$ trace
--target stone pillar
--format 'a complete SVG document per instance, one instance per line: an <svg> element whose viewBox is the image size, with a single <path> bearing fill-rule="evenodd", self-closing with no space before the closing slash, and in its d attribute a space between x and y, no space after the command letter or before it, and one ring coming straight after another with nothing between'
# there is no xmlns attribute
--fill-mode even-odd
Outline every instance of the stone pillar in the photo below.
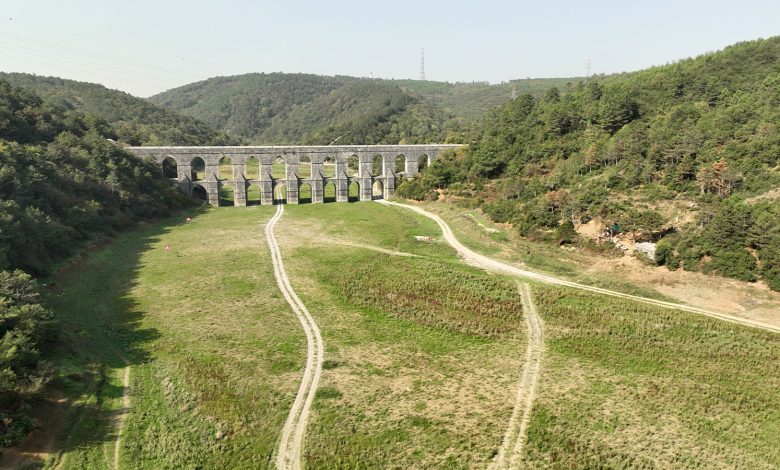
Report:
<svg viewBox="0 0 780 470"><path fill-rule="evenodd" d="M231 165L233 170L232 172L234 181L238 181L240 179L245 180L247 172L247 166L245 162L241 163Z"/></svg>
<svg viewBox="0 0 780 470"><path fill-rule="evenodd" d="M266 163L260 162L260 172L259 177L260 181L261 205L272 205L274 201L272 171L272 163Z"/></svg>
<svg viewBox="0 0 780 470"><path fill-rule="evenodd" d="M347 176L348 164L346 159L336 158L335 163L335 178L346 178Z"/></svg>
<svg viewBox="0 0 780 470"><path fill-rule="evenodd" d="M334 180L336 188L336 202L348 202L349 196L349 179L343 178L338 178Z"/></svg>
<svg viewBox="0 0 780 470"><path fill-rule="evenodd" d="M373 157L363 154L358 156L359 161L358 166L358 177L362 179L368 177L372 176Z"/></svg>
<svg viewBox="0 0 780 470"><path fill-rule="evenodd" d="M182 181L190 181L192 173L192 168L190 164L177 164L177 180L181 182Z"/></svg>
<svg viewBox="0 0 780 470"><path fill-rule="evenodd" d="M247 182L243 174L239 174L234 180L234 206L242 206L242 207L247 205Z"/></svg>
<svg viewBox="0 0 780 470"><path fill-rule="evenodd" d="M386 154L382 154L383 162L382 176L387 177L395 174L395 157Z"/></svg>
<svg viewBox="0 0 780 470"><path fill-rule="evenodd" d="M408 180L418 175L419 171L418 164L419 166L419 155L406 155L405 168L405 175Z"/></svg>
<svg viewBox="0 0 780 470"><path fill-rule="evenodd" d="M261 205L273 205L274 201L273 186L273 182L269 180L264 180L259 183L261 198Z"/></svg>
<svg viewBox="0 0 780 470"><path fill-rule="evenodd" d="M360 189L359 194L359 201L371 201L373 198L373 178L368 176L360 179L359 180ZM364 174L370 174L368 171Z"/></svg>
<svg viewBox="0 0 780 470"><path fill-rule="evenodd" d="M205 159L205 180L210 182L212 178L219 179L219 164L217 159L215 164L213 159Z"/></svg>
<svg viewBox="0 0 780 470"><path fill-rule="evenodd" d="M315 179L321 179L325 176L324 173L324 166L322 162L311 162L311 174L310 179L314 180Z"/></svg>
<svg viewBox="0 0 780 470"><path fill-rule="evenodd" d="M213 181L208 181L203 184L207 192L209 204L213 206L219 206L219 182L215 179L211 180Z"/></svg>
<svg viewBox="0 0 780 470"><path fill-rule="evenodd" d="M383 187L383 198L388 199L394 194L395 190L396 177L391 173L382 179Z"/></svg>
<svg viewBox="0 0 780 470"><path fill-rule="evenodd" d="M318 174L317 178L313 176L309 181L311 188L312 195L311 198L312 203L324 203L324 181L321 175ZM314 173L314 170L311 171Z"/></svg>
<svg viewBox="0 0 780 470"><path fill-rule="evenodd" d="M286 204L299 204L299 180L294 175L293 177L285 181L286 193Z"/></svg>
<svg viewBox="0 0 780 470"><path fill-rule="evenodd" d="M286 169L285 174L285 179L288 180L295 179L297 180L299 176L298 173L298 165L297 161L292 163L288 163L285 165Z"/></svg>
<svg viewBox="0 0 780 470"><path fill-rule="evenodd" d="M191 187L190 185L192 168L190 164L180 165L177 162L177 185L180 190L189 196L191 196Z"/></svg>

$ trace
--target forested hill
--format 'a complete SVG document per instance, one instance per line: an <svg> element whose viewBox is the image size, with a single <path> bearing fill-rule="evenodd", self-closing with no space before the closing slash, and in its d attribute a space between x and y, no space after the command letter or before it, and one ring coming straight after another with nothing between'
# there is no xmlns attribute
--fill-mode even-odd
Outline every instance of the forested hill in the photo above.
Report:
<svg viewBox="0 0 780 470"><path fill-rule="evenodd" d="M199 120L173 112L167 109L120 91L109 89L101 85L52 77L46 77L20 73L0 73L0 80L5 80L14 86L30 90L42 98L46 103L67 110L78 110L95 116L110 124L117 139L131 145L222 145L238 143L238 139L232 139L223 133L215 130Z"/></svg>
<svg viewBox="0 0 780 470"><path fill-rule="evenodd" d="M378 80L339 76L334 77L305 74L270 73L214 78L166 91L150 98L152 102L203 121L234 136L258 143L328 143L340 137L339 142L362 143L388 143L457 140L461 138L461 129L472 123L486 111L511 99L513 92L538 94L551 85L565 86L569 79L531 79L496 85L484 83L456 84L441 82L406 80Z"/></svg>
<svg viewBox="0 0 780 470"><path fill-rule="evenodd" d="M528 78L514 80L497 84L490 84L486 82L467 82L457 83L415 80L390 80L390 83L399 85L402 89L410 91L431 99L438 104L441 108L468 123L477 121L488 111L504 104L512 99L513 95L528 94L536 97L541 96L548 88L557 87L563 90L567 90L581 80L581 78Z"/></svg>
<svg viewBox="0 0 780 470"><path fill-rule="evenodd" d="M0 80L0 368L2 375L0 382L0 448L10 447L35 427L35 422L27 416L53 372L40 359L55 335L54 318L46 306L33 277L50 274L57 263L73 253L87 240L125 230L135 221L162 216L191 204L190 200L163 178L157 166L140 160L109 140L116 137L110 125L96 116L57 107L26 90L12 87L8 82Z"/></svg>
<svg viewBox="0 0 780 470"><path fill-rule="evenodd" d="M439 160L424 173L421 180L398 190L413 197L426 197L435 188L448 188L449 194L480 206L496 220L513 222L524 235L566 241L577 239L573 228L592 219L648 240L658 241L658 262L673 268L714 272L746 280L764 279L775 289L780 290L780 149L780 36L769 39L740 43L719 52L605 80L582 83L565 95L552 88L539 99L525 94L488 115L468 140L474 143L461 155Z"/></svg>

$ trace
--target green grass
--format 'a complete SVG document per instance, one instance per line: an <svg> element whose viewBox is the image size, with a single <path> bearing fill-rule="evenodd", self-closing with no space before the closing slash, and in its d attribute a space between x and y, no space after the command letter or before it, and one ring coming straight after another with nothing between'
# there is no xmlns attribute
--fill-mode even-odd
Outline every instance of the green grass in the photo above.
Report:
<svg viewBox="0 0 780 470"><path fill-rule="evenodd" d="M296 392L305 359L305 336L275 284L261 227L275 208L263 206L245 208L213 208L196 215L192 224L182 223L186 214L126 233L58 277L54 307L62 327L61 341L53 356L59 386L73 403L58 445L63 451L62 468L111 468L115 435L110 415L121 406L121 371L127 360L131 365L131 407L123 429L121 468L270 468L280 429ZM288 205L276 230L291 283L322 329L326 359L307 434L305 460L307 468L468 468L487 466L501 443L525 353L524 328L514 280L465 266L444 241L435 222L402 209L372 203ZM554 287L534 286L534 296L545 325L546 346L539 389L528 434L526 466L537 468L720 467L769 468L780 466L780 401L780 339L775 335L690 314ZM472 242L497 247L501 256L508 256L502 237L483 239L471 231ZM434 236L431 242L416 242L415 235Z"/></svg>
<svg viewBox="0 0 780 470"><path fill-rule="evenodd" d="M126 420L121 457L122 468L253 468L269 466L281 426L297 389L304 358L304 336L276 288L264 239L257 236L273 208L260 207L236 209L212 209L195 217L191 225L181 223L183 216L124 235L105 249L95 253L59 279L61 294L54 305L63 331L61 347L54 356L62 386L74 404L69 421L75 425L62 440L64 468L108 468L112 466L114 433L108 417L121 404L121 353L131 362L131 411Z"/></svg>
<svg viewBox="0 0 780 470"><path fill-rule="evenodd" d="M547 351L541 385L529 430L527 466L537 468L615 468L646 467L685 468L777 468L780 464L780 400L780 335L735 325L696 315L557 287L538 287L534 289L537 305L545 322Z"/></svg>
<svg viewBox="0 0 780 470"><path fill-rule="evenodd" d="M497 450L511 407L514 381L522 359L522 313L513 282L458 263L454 252L442 241L416 242L413 236L437 234L436 223L403 210L371 203L288 207L279 226L281 247L294 288L316 315L325 339L327 361L308 432L306 452L307 468L469 468L486 465ZM342 241L417 255L413 257L394 256L359 247L342 245Z"/></svg>
<svg viewBox="0 0 780 470"><path fill-rule="evenodd" d="M522 307L515 284L501 278L486 276L484 272L463 270L461 266L424 259L414 259L394 257L378 257L372 254L366 254L352 261L359 261L359 268L348 271L340 271L334 278L344 298L352 304L384 311L391 315L425 325L437 326L447 330L481 337L496 338L510 336L519 332Z"/></svg>

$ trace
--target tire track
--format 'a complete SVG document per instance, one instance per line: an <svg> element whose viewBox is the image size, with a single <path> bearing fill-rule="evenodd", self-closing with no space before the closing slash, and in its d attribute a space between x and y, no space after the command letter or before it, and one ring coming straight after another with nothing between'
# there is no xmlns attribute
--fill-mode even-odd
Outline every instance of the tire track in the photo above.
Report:
<svg viewBox="0 0 780 470"><path fill-rule="evenodd" d="M690 312L733 323L780 333L780 326L775 325L677 303L663 301L601 288L557 278L552 276L516 267L493 259L475 252L461 244L457 239L447 223L439 216L416 206L382 200L376 200L381 204L395 206L414 211L435 221L440 227L447 242L467 261L484 269L500 272L533 280L547 284L565 286L580 290L632 300L637 302Z"/></svg>
<svg viewBox="0 0 780 470"><path fill-rule="evenodd" d="M528 423L529 424L539 378L544 347L543 324L534 304L529 285L525 283L520 283L518 288L522 301L524 317L528 333L528 343L525 362L521 376L518 382L515 403L501 446L495 460L490 464L490 469L508 469L517 468L522 457Z"/></svg>
<svg viewBox="0 0 780 470"><path fill-rule="evenodd" d="M279 204L275 214L266 225L265 234L271 254L274 273L279 289L295 314L304 330L307 341L307 358L304 373L293 404L282 430L280 442L277 451L276 466L281 470L291 469L296 470L301 469L301 457L307 422L321 373L323 360L324 348L320 332L313 318L290 284L284 268L280 250L273 231L275 225L283 215L285 205Z"/></svg>
<svg viewBox="0 0 780 470"><path fill-rule="evenodd" d="M115 469L119 469L120 453L120 446L123 428L125 419L129 411L130 405L129 391L130 381L130 365L129 364L124 368L123 381L122 409L117 418L117 437L115 441L114 452L114 459L113 461Z"/></svg>

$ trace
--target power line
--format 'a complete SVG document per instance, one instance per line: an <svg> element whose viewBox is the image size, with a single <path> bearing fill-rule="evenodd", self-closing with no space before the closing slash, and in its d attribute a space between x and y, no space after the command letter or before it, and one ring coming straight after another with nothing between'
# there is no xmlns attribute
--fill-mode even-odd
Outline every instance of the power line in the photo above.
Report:
<svg viewBox="0 0 780 470"><path fill-rule="evenodd" d="M180 83L181 79L147 73L143 71L126 68L117 67L111 64L75 59L70 57L58 55L56 52L49 52L32 49L24 46L10 46L0 43L0 48L12 57L25 59L38 58L46 65L54 65L55 61L76 66L86 69L92 69L102 73L107 71L117 73L123 76L131 75L140 78L151 78L156 81L160 81L172 83Z"/></svg>
<svg viewBox="0 0 780 470"><path fill-rule="evenodd" d="M116 66L135 67L141 67L145 69L154 69L163 74L174 75L178 77L190 75L185 72L175 69L136 61L111 55L107 55L70 47L65 45L52 43L5 32L0 32L0 37L32 45L61 51L68 54L87 57L99 60L108 61Z"/></svg>

